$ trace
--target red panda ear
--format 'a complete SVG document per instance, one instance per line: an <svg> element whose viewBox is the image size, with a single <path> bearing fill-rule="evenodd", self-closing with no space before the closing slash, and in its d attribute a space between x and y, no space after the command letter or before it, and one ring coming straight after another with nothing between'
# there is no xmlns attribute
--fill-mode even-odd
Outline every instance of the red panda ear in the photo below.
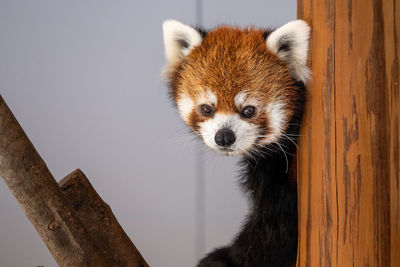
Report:
<svg viewBox="0 0 400 267"><path fill-rule="evenodd" d="M202 40L202 36L200 32L195 29L191 27L174 20L166 20L163 24L163 37L165 50L165 54L167 61L167 65L178 61L188 55L191 49L196 46L200 44Z"/></svg>
<svg viewBox="0 0 400 267"><path fill-rule="evenodd" d="M305 83L310 79L310 72L307 66L308 47L310 31L310 28L306 22L302 20L296 20L286 24L269 34L266 40L267 46L272 52L276 54L287 63L294 78Z"/></svg>

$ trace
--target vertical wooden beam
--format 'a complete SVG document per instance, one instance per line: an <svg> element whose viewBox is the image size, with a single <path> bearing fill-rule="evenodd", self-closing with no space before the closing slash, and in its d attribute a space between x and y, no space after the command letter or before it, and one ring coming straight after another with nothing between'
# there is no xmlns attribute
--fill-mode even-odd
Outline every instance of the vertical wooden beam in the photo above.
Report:
<svg viewBox="0 0 400 267"><path fill-rule="evenodd" d="M310 58L313 74L313 80L309 87L309 100L307 104L298 160L299 190L299 251L298 266L400 266L400 133L399 51L400 43L400 0L328 0L324 1L308 0L298 0L298 17L308 21L312 27L311 52Z"/></svg>
<svg viewBox="0 0 400 267"><path fill-rule="evenodd" d="M308 87L309 92L302 133L303 137L300 139L301 147L298 160L299 216L299 260L300 266L336 266L337 247L333 245L337 242L335 233L337 226L337 211L336 206L337 202L336 181L336 164L335 137L335 120L334 48L334 5L328 1L306 1L299 1L298 16L309 22L312 29L310 44L311 52L310 61L312 65L312 85Z"/></svg>

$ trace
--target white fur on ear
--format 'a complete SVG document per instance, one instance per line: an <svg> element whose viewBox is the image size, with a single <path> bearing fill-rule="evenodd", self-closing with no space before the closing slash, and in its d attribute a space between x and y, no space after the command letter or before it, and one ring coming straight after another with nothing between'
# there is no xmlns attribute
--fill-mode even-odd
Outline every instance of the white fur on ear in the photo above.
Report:
<svg viewBox="0 0 400 267"><path fill-rule="evenodd" d="M183 24L175 20L166 20L163 24L163 35L165 50L165 55L168 62L168 65L177 61L181 59L187 55L190 51L194 47L200 44L202 40L201 34L195 29L189 26Z"/></svg>
<svg viewBox="0 0 400 267"><path fill-rule="evenodd" d="M310 28L306 22L302 20L296 20L286 24L272 32L267 38L266 42L268 48L288 64L290 70L295 79L306 83L310 76L310 72L307 66L308 45L310 32Z"/></svg>

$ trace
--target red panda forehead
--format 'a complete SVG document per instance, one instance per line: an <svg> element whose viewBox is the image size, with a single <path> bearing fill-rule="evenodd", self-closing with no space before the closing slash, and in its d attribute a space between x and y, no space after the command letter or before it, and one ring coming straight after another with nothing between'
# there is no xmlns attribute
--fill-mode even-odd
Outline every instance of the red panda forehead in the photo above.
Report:
<svg viewBox="0 0 400 267"><path fill-rule="evenodd" d="M249 88L254 85L259 88L261 79L266 83L270 80L282 80L282 74L289 74L287 66L274 54L267 48L263 31L252 28L242 29L223 26L209 32L199 46L195 47L187 57L184 64L184 79L190 79L203 86L207 85L216 90L231 90L235 91L244 90L253 90L257 88Z"/></svg>
<svg viewBox="0 0 400 267"><path fill-rule="evenodd" d="M265 39L264 38L264 31L251 28L242 29L233 27L221 26L208 33L198 47L192 51L192 55L196 58L202 57L204 61L209 63L215 61L220 63L222 58L224 61L238 62L242 59L258 57L263 58L271 56L272 54L267 48Z"/></svg>
<svg viewBox="0 0 400 267"><path fill-rule="evenodd" d="M237 112L238 110L234 100L235 96L241 92L250 92L258 97L261 102L267 103L277 95L282 94L278 88L282 88L291 83L290 75L287 67L278 57L268 50L264 37L264 31L252 28L242 29L224 26L222 26L208 33L200 45L194 48L184 61L179 72L179 83L176 84L181 94L190 96L194 99L199 95L204 95L204 92L211 91L217 97L216 107L218 111L226 113Z"/></svg>
<svg viewBox="0 0 400 267"><path fill-rule="evenodd" d="M260 50L258 51L266 50L266 45L264 37L264 31L253 28L248 28L242 29L234 27L222 26L210 32L206 35L199 48L208 49L213 48L219 52L229 50L238 50L242 49L247 50Z"/></svg>

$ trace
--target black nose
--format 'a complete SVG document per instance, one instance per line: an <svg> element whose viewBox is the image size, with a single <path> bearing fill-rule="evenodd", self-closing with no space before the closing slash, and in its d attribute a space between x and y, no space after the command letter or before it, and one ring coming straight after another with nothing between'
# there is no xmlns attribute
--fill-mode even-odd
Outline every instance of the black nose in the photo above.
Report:
<svg viewBox="0 0 400 267"><path fill-rule="evenodd" d="M215 135L215 142L217 145L226 147L232 145L235 141L236 139L234 134L232 130L225 128L218 130L216 134Z"/></svg>

